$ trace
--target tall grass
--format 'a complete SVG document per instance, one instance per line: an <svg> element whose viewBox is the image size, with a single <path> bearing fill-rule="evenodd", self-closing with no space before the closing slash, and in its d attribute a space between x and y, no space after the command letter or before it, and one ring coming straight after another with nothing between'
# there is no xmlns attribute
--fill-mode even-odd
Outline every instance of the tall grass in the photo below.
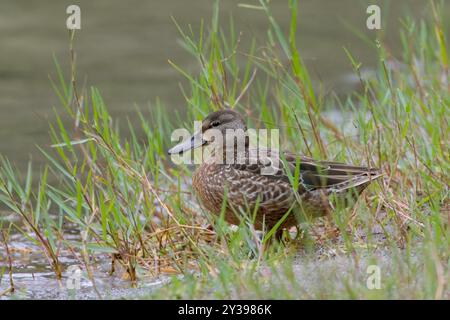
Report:
<svg viewBox="0 0 450 320"><path fill-rule="evenodd" d="M341 100L332 95L318 94L296 45L298 5L296 1L288 1L292 19L286 36L272 15L267 0L261 0L259 5L246 7L265 11L270 25L266 43L251 42L248 52L242 52L239 33L230 22L228 30L221 30L219 22L219 2L215 1L210 29L202 22L199 34L177 24L185 49L197 59L200 69L197 74L189 73L170 60L171 65L188 79L189 87L180 89L186 100L185 117L168 111L160 103L152 106L149 119L139 114L143 136L139 136L130 123L128 138L122 137L97 88L78 88L76 75L75 34L71 34L71 78L67 81L58 65L54 88L73 125L67 126L57 114L57 122L51 125L52 153L41 150L49 162L40 177L32 177L32 169L21 179L6 159L1 158L0 179L0 200L21 217L25 228L15 225L21 232L41 246L58 279L62 277L64 267L58 259L59 247L66 247L79 258L94 284L95 280L91 270L95 256L108 254L114 264L122 265L133 284L146 275L183 274L149 297L176 298L449 298L449 167L449 142L448 115L450 103L447 36L439 5L430 4L430 21L405 20L401 38L404 50L401 58L393 57L380 38L376 43L379 65L373 77L362 77L358 57L346 52L363 89ZM279 128L284 148L314 157L379 167L386 173L386 178L369 189L352 210L339 209L330 217L303 223L294 240L268 246L247 220L234 229L219 218L202 211L191 192L189 166L175 167L166 155L174 127L191 127L191 123L212 111L225 107L238 109L248 117L249 127ZM382 289L374 290L367 289L365 265L378 265L383 271ZM326 116L330 105L338 105L346 121L338 125ZM80 232L79 240L65 239L65 222L75 224ZM57 175L58 183L51 185L46 181L49 172ZM39 181L37 189L32 188L32 179ZM349 122L356 128L347 130ZM308 285L306 279L315 274Z"/></svg>

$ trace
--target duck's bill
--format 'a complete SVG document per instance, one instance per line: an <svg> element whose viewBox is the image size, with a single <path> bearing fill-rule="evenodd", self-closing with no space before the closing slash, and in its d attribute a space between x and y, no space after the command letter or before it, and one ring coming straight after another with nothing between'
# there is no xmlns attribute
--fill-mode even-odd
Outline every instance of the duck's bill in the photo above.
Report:
<svg viewBox="0 0 450 320"><path fill-rule="evenodd" d="M197 132L188 139L176 145L170 149L168 151L169 154L182 154L182 153L202 146L206 144L208 142L202 138L202 136L201 132Z"/></svg>

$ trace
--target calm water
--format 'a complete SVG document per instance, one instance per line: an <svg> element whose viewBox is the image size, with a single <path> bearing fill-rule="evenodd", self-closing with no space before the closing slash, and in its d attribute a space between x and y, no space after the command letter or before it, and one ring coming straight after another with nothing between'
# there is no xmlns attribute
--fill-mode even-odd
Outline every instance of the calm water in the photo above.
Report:
<svg viewBox="0 0 450 320"><path fill-rule="evenodd" d="M135 105L141 108L146 107L159 98L167 108L183 109L185 105L179 86L184 80L166 61L170 59L189 71L196 72L197 63L179 44L179 34L172 20L171 15L184 27L191 23L194 30L198 29L201 18L210 21L212 2L207 0L183 1L136 1L98 0L94 1L76 1L81 6L82 29L77 36L76 49L78 53L78 77L99 88L114 117L121 119L127 116L133 118ZM0 154L5 155L23 170L31 156L37 164L43 161L35 145L49 147L48 122L53 120L53 108L62 111L51 85L48 76L55 78L55 70L52 54L56 56L68 75L68 33L65 27L66 7L75 1L58 1L43 0L36 2L17 0L2 0L0 14ZM324 83L327 89L343 93L352 90L351 67L342 47L346 46L370 70L376 63L373 50L346 27L346 23L373 38L374 33L365 28L367 2L354 0L339 1L303 0L300 4L300 13L298 38L300 51L315 79ZM229 16L233 16L238 29L243 32L242 41L243 47L253 35L263 43L268 27L268 21L262 11L238 7L238 3L258 4L254 1L225 1L221 4L222 26L226 29ZM422 16L428 1L377 1L387 13L381 17L388 26L387 39L394 52L398 52L399 44L396 36L400 18L410 12L417 17ZM275 17L285 29L289 23L289 14L286 1L273 1L272 6Z"/></svg>

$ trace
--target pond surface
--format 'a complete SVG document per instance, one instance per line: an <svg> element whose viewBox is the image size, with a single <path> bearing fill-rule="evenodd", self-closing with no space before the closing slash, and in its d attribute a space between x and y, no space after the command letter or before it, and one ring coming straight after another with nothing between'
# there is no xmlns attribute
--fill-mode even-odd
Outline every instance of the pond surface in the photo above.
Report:
<svg viewBox="0 0 450 320"><path fill-rule="evenodd" d="M170 281L170 277L163 275L156 277L142 277L134 287L126 276L125 270L116 262L114 274L111 275L111 257L107 255L97 255L90 265L94 281L90 280L83 262L80 257L76 257L67 249L60 250L59 259L63 272L62 279L58 281L41 248L27 240L22 234L15 233L10 235L8 246L12 263L12 275L15 291L11 294L6 292L10 287L10 277L8 267L9 266L6 252L3 242L0 246L0 299L82 299L104 299L135 298L146 294ZM72 229L65 233L65 241L80 241L79 233Z"/></svg>
<svg viewBox="0 0 450 320"><path fill-rule="evenodd" d="M161 274L156 277L150 276L140 277L135 287L127 278L125 270L116 262L114 272L111 276L111 257L107 255L97 255L95 261L89 262L94 281L90 280L86 272L82 261L73 256L68 250L62 250L59 256L63 271L63 276L61 280L56 280L55 275L40 248L26 240L21 234L11 234L8 245L13 264L13 279L15 290L12 294L6 292L10 286L7 257L4 246L0 246L0 300L5 299L132 299L143 297L148 297L151 292L170 282L172 277L167 274ZM392 253L386 248L379 249L374 256L360 255L358 264L350 257L344 253L343 246L338 245L331 249L318 245L314 255L308 254L301 249L294 261L293 271L298 282L306 294L313 296L316 291L326 285L330 277L349 277L356 272L358 281L364 282L367 267L376 255L379 266L387 270L391 268ZM380 229L372 229L372 237L381 243L385 242L386 238ZM233 296L233 299L256 299L252 292L243 292ZM64 235L67 241L80 240L78 232L69 232ZM264 276L271 277L274 270L264 265L260 269Z"/></svg>
<svg viewBox="0 0 450 320"><path fill-rule="evenodd" d="M172 15L185 30L189 24L197 31L203 18L207 27L211 18L212 0L180 1L169 0L137 1L100 0L94 1L80 0L76 2L81 7L81 28L76 41L78 79L99 88L113 117L125 121L126 115L134 120L136 104L139 108L146 108L158 98L167 108L182 110L185 105L179 86L184 80L168 63L168 58L191 73L197 71L197 63L179 44L179 33L172 20ZM67 16L65 8L73 2L68 0L31 2L23 0L2 0L0 15L0 154L9 157L18 168L24 171L30 158L36 163L42 163L43 159L35 144L45 148L50 145L48 123L53 121L53 107L58 111L63 110L50 83L49 76L55 79L56 75L53 54L57 58L67 77L69 73L68 58L68 32L65 26ZM376 34L366 28L368 1L343 0L339 1L311 0L301 0L298 32L298 44L301 55L307 64L314 79L324 83L327 91L333 90L339 93L346 93L353 89L355 84L351 76L352 68L342 47L347 47L353 55L363 63L363 68L370 70L377 65L373 48L359 38L350 28L373 38ZM268 21L263 11L238 7L239 2L258 5L257 1L232 0L221 2L221 25L226 31L230 15L235 20L236 30L242 31L241 44L243 51L252 37L256 37L262 45L267 37ZM386 28L386 40L394 54L399 52L398 28L402 17L409 15L419 18L423 16L428 2L420 0L376 1L383 9L382 21ZM286 1L272 1L271 6L274 16L286 31L289 25L289 12Z"/></svg>

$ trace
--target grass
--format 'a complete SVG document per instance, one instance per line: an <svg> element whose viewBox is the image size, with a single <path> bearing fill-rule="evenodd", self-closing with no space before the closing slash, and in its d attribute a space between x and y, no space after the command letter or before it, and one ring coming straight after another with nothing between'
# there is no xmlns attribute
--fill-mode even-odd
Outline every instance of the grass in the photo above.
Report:
<svg viewBox="0 0 450 320"><path fill-rule="evenodd" d="M129 122L129 138L124 139L96 88L77 88L75 49L75 33L71 35L71 78L66 80L60 67L52 85L73 125L66 126L58 115L56 123L51 124L52 152L42 151L49 161L39 177L33 177L31 166L23 178L6 159L1 157L0 178L0 201L20 217L20 223L13 223L13 228L41 247L57 279L62 279L65 266L60 261L59 253L63 247L76 256L95 288L95 278L92 271L96 257L108 255L114 266L120 265L132 283L137 284L147 276L173 275L172 282L143 298L288 298L378 299L382 298L449 299L450 236L449 173L449 140L448 117L450 101L447 33L440 4L429 2L430 20L414 21L405 17L401 38L404 50L401 58L394 57L380 38L375 41L379 64L374 76L362 77L359 59L346 50L362 89L343 99L316 91L296 45L298 2L290 0L291 24L286 36L273 17L266 1L262 0L255 9L264 10L271 24L266 43L252 42L248 51L242 51L238 32L229 24L230 30L219 29L219 2L215 1L210 29L202 21L199 34L177 24L186 50L198 60L200 71L196 74L189 73L170 61L171 65L188 79L189 87L180 88L187 105L183 115L167 110L159 103L151 107L149 118L139 113L141 136ZM353 209L338 209L331 217L305 222L295 238L284 244L266 245L267 237L260 237L247 220L235 229L227 225L223 219L202 211L192 194L190 185L191 167L174 166L166 154L172 130L178 127L191 128L193 119L198 120L210 112L225 107L235 108L248 116L250 128L279 128L282 147L313 157L380 167L386 178L372 185ZM381 289L370 290L367 285L368 265L379 266L381 274ZM338 106L345 120L341 125L326 117L330 105ZM78 239L66 237L68 222L81 231ZM57 175L58 183L48 183L48 174Z"/></svg>

